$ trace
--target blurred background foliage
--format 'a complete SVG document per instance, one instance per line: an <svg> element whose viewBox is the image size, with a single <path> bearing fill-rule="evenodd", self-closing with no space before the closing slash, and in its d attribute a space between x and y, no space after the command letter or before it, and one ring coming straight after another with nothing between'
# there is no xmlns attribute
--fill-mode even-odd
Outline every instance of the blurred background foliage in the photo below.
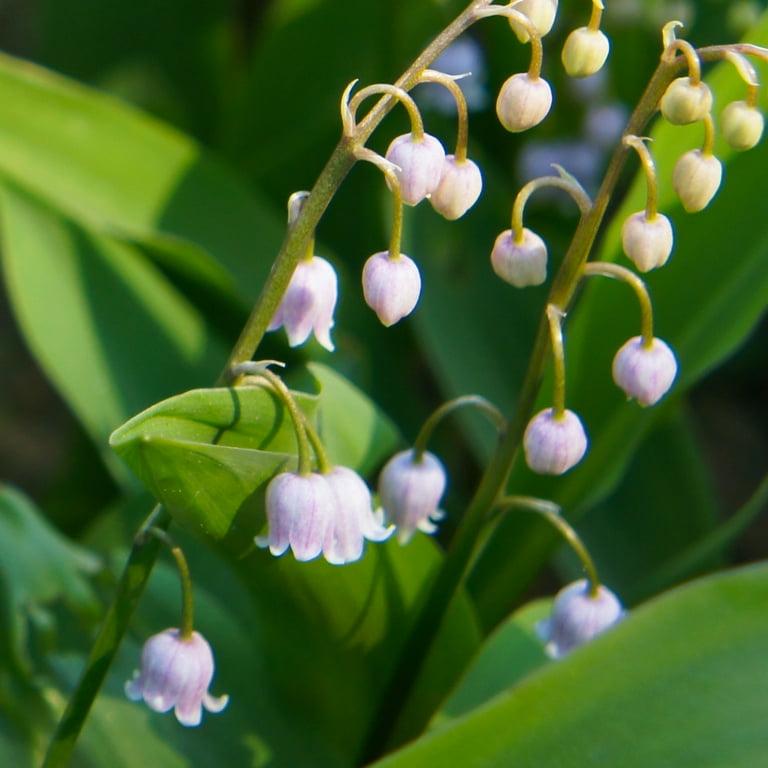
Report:
<svg viewBox="0 0 768 768"><path fill-rule="evenodd" d="M0 296L0 473L4 506L27 522L27 544L0 550L0 763L24 767L39 758L56 711L77 675L91 632L149 499L106 444L111 429L153 402L214 380L280 245L287 195L311 185L340 135L338 99L349 80L391 82L431 37L465 5L460 0L239 0L112 0L6 0L0 4L0 45L5 52L44 67L50 74L4 57L0 63L0 198L4 292ZM541 480L518 467L511 488L556 499L575 517L607 581L631 605L693 574L767 557L766 523L759 520L715 536L757 488L768 465L767 273L768 223L760 212L768 187L768 144L728 162L724 189L706 212L687 217L665 191L662 206L674 219L678 241L669 269L648 277L657 312L657 332L681 354L681 387L662 406L647 413L625 403L610 381L610 354L637 329L637 313L618 284L588 287L568 324L569 404L583 416L595 448L586 463L564 479ZM388 243L388 196L377 171L360 166L347 179L318 230L318 252L338 266L341 289L332 356L315 344L289 351L282 333L268 336L258 356L286 360L294 370L309 359L325 362L360 387L409 441L435 405L451 396L479 391L509 411L521 381L546 289L515 291L492 276L487 257L521 184L559 161L593 192L609 155L605 139L612 117L632 108L660 57L660 23L683 17L688 38L699 46L768 34L763 2L608 2L604 23L614 49L606 75L577 85L562 75L557 53L568 30L586 22L586 4L564 0L555 32L547 38L545 74L556 90L555 111L540 128L518 137L501 129L492 107L502 80L527 66L528 53L502 20L489 20L471 30L478 103L470 117L470 154L485 172L485 195L464 219L451 225L423 208L407 211L404 248L422 267L425 293L414 317L386 331L362 301L358 275L365 259ZM348 719L359 715L372 658L379 665L376 686L386 678L385 650L403 635L381 626L359 630L364 647L353 661L333 650L352 611L331 620L333 591L350 589L349 579L318 563L300 577L287 562L237 564L240 580L203 544L185 536L199 593L201 622L221 661L218 688L234 695L230 713L192 734L121 699L120 681L128 677L143 637L177 621L174 573L160 567L78 753L78 766L98 765L108 742L118 765L348 765L362 735L346 733ZM473 571L469 586L476 611L460 605L451 623L459 640L442 648L459 670L483 637L531 594L548 593L577 568L565 552L541 575L556 548L538 523L506 520ZM445 539L473 488L493 437L483 423L469 416L441 428L433 444L451 472ZM362 604L379 568L388 568L405 617L439 552L421 540L405 551L365 557L350 604ZM530 205L526 223L546 239L556 266L577 220L567 200L543 196ZM326 613L311 635L316 657L299 664L309 680L290 679L307 627L290 615L272 625L288 592L302 606L321 572ZM34 540L40 564L49 558L62 594L35 585L12 565ZM697 133L661 128L657 143L663 184L675 157L701 139ZM423 93L426 127L449 147L455 139L455 118ZM380 152L408 123L395 111L370 142ZM716 91L718 108L744 92L732 73L721 73ZM643 190L626 174L621 186L630 212L642 206ZM305 743L279 714L281 705L301 713ZM618 258L615 226L601 237L602 258ZM255 598L251 592L266 577L288 586ZM341 702L319 717L312 707L334 691ZM288 638L299 644L276 661L273 649ZM712 534L714 543L691 558L685 553ZM448 673L434 688L444 695L457 673Z"/></svg>

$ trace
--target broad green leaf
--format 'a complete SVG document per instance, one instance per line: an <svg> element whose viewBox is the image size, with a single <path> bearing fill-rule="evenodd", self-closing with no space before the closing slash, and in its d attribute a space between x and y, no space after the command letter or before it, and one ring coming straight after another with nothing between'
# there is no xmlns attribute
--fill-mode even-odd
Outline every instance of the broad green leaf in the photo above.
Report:
<svg viewBox="0 0 768 768"><path fill-rule="evenodd" d="M63 214L105 234L115 232L139 240L164 235L189 241L223 264L231 276L233 294L255 298L282 237L282 215L277 216L226 168L207 157L197 144L179 132L114 99L31 64L0 55L0 102L14 105L0 127L0 177L10 179Z"/></svg>
<svg viewBox="0 0 768 768"><path fill-rule="evenodd" d="M4 662L27 673L32 669L28 642L30 623L36 623L44 629L52 625L53 619L48 610L53 602L62 601L72 610L82 615L93 616L99 611L99 603L87 578L99 569L100 563L96 556L66 539L49 524L26 496L12 487L0 484L0 640L7 651L0 663Z"/></svg>
<svg viewBox="0 0 768 768"><path fill-rule="evenodd" d="M634 611L624 622L566 658L545 667L466 716L437 729L375 765L385 768L405 768L442 764L489 768L516 765L544 768L580 768L585 765L630 768L667 765L683 768L751 768L768 762L768 741L765 730L765 690L768 680L764 641L768 627L768 566L763 564L701 580L669 593Z"/></svg>
<svg viewBox="0 0 768 768"><path fill-rule="evenodd" d="M296 442L293 424L278 398L263 386L223 389L193 390L160 402L131 419L113 433L110 443L159 502L164 504L187 529L219 540L230 534L232 546L241 551L252 544L253 537L263 523L256 498L254 509L248 503L258 489L282 469L295 465ZM296 394L298 402L310 416L316 405L315 398Z"/></svg>
<svg viewBox="0 0 768 768"><path fill-rule="evenodd" d="M7 182L0 184L2 227L2 263L12 305L29 346L99 447L103 447L111 430L138 410L196 380L210 379L224 352L209 339L202 318L135 246L87 230Z"/></svg>

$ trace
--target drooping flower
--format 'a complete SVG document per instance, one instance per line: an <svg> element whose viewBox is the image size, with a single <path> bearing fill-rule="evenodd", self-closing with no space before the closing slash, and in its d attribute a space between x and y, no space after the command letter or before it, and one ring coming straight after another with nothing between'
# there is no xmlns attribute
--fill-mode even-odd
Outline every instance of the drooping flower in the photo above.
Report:
<svg viewBox="0 0 768 768"><path fill-rule="evenodd" d="M624 252L641 272L646 272L664 265L670 257L674 243L674 236L672 226L668 217L658 213L650 218L646 211L639 211L629 216L625 221L622 227L622 243Z"/></svg>
<svg viewBox="0 0 768 768"><path fill-rule="evenodd" d="M363 269L362 282L365 301L376 313L383 325L389 327L411 313L418 302L421 290L421 277L417 264L404 253L392 258L388 252L379 252L370 257L366 262Z"/></svg>
<svg viewBox="0 0 768 768"><path fill-rule="evenodd" d="M343 564L358 561L363 554L365 538L372 541L383 541L391 535L393 528L383 526L373 510L371 493L363 479L356 472L346 467L336 465L325 477L335 495L336 505L323 548L325 559L332 564Z"/></svg>
<svg viewBox="0 0 768 768"><path fill-rule="evenodd" d="M541 474L561 475L565 473L581 461L587 449L587 437L580 419L575 413L567 409L559 417L553 408L548 408L538 413L529 423L524 434L523 443L527 464L532 470Z"/></svg>
<svg viewBox="0 0 768 768"><path fill-rule="evenodd" d="M266 493L266 511L268 526L268 534L256 538L257 546L268 547L275 557L283 554L290 548L298 561L309 561L319 556L325 546L337 504L337 499L325 475L314 472L308 475L291 472L284 472L274 477L269 483Z"/></svg>
<svg viewBox="0 0 768 768"><path fill-rule="evenodd" d="M528 17L538 33L542 37L548 34L554 23L558 6L558 0L519 0L513 7L517 11ZM527 31L514 18L510 18L510 24L521 42L526 43L530 37Z"/></svg>
<svg viewBox="0 0 768 768"><path fill-rule="evenodd" d="M415 206L433 192L440 183L445 157L445 151L439 140L426 133L420 138L415 137L413 132L394 138L387 150L386 159L400 169L395 172L399 182L403 202L408 205Z"/></svg>
<svg viewBox="0 0 768 768"><path fill-rule="evenodd" d="M447 219L452 220L458 219L475 204L482 191L482 176L479 168L476 163L466 158L462 161L458 161L454 155L447 155L444 161L443 172L440 183L430 196L430 202L435 210Z"/></svg>
<svg viewBox="0 0 768 768"><path fill-rule="evenodd" d="M587 77L595 74L602 68L608 56L610 49L610 43L608 37L600 30L587 27L581 27L572 31L566 40L561 57L566 73L572 77Z"/></svg>
<svg viewBox="0 0 768 768"><path fill-rule="evenodd" d="M663 115L668 122L675 125L686 125L703 119L711 112L713 100L712 93L708 85L702 81L695 83L691 81L690 77L679 77L672 81L667 88L660 101L660 108Z"/></svg>
<svg viewBox="0 0 768 768"><path fill-rule="evenodd" d="M720 124L723 137L732 148L738 151L743 151L753 148L761 139L764 129L764 118L760 110L744 101L735 101L728 104L723 111L720 118Z"/></svg>
<svg viewBox="0 0 768 768"><path fill-rule="evenodd" d="M671 348L661 339L653 338L649 347L640 335L628 340L618 351L614 358L612 369L614 381L630 398L635 398L641 406L653 405L668 392L677 374L677 361Z"/></svg>
<svg viewBox="0 0 768 768"><path fill-rule="evenodd" d="M547 653L554 658L560 658L578 646L582 645L621 620L625 613L621 603L614 593L601 584L595 597L590 594L590 583L585 579L581 579L562 589L557 595L553 604L551 617L540 624L537 629L545 642Z"/></svg>
<svg viewBox="0 0 768 768"><path fill-rule="evenodd" d="M438 507L446 487L447 477L443 465L435 455L425 451L417 461L413 448L399 453L392 457L382 470L379 480L379 499L386 520L396 526L398 539L401 544L406 544L417 529L430 534L436 531L436 523L445 515Z"/></svg>
<svg viewBox="0 0 768 768"><path fill-rule="evenodd" d="M321 257L314 256L299 262L292 276L287 289L267 329L273 331L285 326L290 346L297 346L306 342L313 330L319 343L331 352L335 349L330 336L330 331L334 324L333 316L338 294L336 271L329 262Z"/></svg>
<svg viewBox="0 0 768 768"><path fill-rule="evenodd" d="M677 161L673 173L672 184L685 210L690 213L703 210L715 196L720 186L722 178L722 164L714 154L702 152L701 150L690 150L682 155Z"/></svg>
<svg viewBox="0 0 768 768"><path fill-rule="evenodd" d="M552 104L552 91L547 81L540 77L533 77L526 72L513 75L504 82L498 94L496 105L497 116L505 129L511 132L521 132L533 127L543 121L549 112Z"/></svg>
<svg viewBox="0 0 768 768"><path fill-rule="evenodd" d="M512 229L503 231L496 239L491 255L491 261L494 272L505 281L519 288L540 285L545 282L547 274L547 263L548 257L546 244L541 237L528 228L522 228L522 239L520 243L516 242Z"/></svg>
<svg viewBox="0 0 768 768"><path fill-rule="evenodd" d="M164 713L174 709L177 720L184 726L192 727L200 725L203 707L211 713L221 712L228 704L229 696L213 697L208 691L215 669L212 651L207 641L196 631L188 638L183 638L178 629L167 629L147 639L141 653L141 670L134 673L134 678L125 684L125 694L133 701L143 701L154 711Z"/></svg>

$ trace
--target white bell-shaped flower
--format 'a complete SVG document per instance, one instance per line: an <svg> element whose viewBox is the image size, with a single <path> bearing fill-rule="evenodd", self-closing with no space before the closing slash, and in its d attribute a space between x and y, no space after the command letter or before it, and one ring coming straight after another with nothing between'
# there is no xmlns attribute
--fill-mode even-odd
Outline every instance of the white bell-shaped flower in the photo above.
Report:
<svg viewBox="0 0 768 768"><path fill-rule="evenodd" d="M390 144L386 153L386 159L399 168L395 172L399 182L403 203L415 206L433 192L439 185L442 177L445 152L439 140L426 133L420 139L410 133L395 138Z"/></svg>
<svg viewBox="0 0 768 768"><path fill-rule="evenodd" d="M764 129L764 118L762 112L754 106L748 105L746 101L735 101L728 104L723 111L720 118L720 125L723 138L732 148L738 151L743 151L753 148L761 139Z"/></svg>
<svg viewBox="0 0 768 768"><path fill-rule="evenodd" d="M406 544L417 529L427 533L433 533L436 529L435 523L445 515L438 507L446 487L447 479L445 468L437 457L425 451L417 461L413 449L396 454L386 464L381 473L378 486L380 503L386 520L397 527L397 537L401 544Z"/></svg>
<svg viewBox="0 0 768 768"><path fill-rule="evenodd" d="M675 125L686 125L703 119L711 112L713 101L712 92L707 84L701 81L695 84L691 82L690 77L679 77L672 81L661 98L660 105L661 112L667 121Z"/></svg>
<svg viewBox="0 0 768 768"><path fill-rule="evenodd" d="M594 30L587 27L582 27L572 31L567 38L563 48L561 58L565 71L569 76L583 78L596 74L603 66L608 56L610 49L610 43L608 37L599 29Z"/></svg>
<svg viewBox="0 0 768 768"><path fill-rule="evenodd" d="M689 150L678 159L673 172L672 184L685 210L690 213L703 210L715 196L720 186L722 178L722 164L714 154L705 153L700 150Z"/></svg>
<svg viewBox="0 0 768 768"><path fill-rule="evenodd" d="M543 37L549 33L554 23L558 7L558 0L520 0L512 6L517 11L527 16L540 36ZM525 43L530 39L529 33L514 18L510 18L510 23L520 42Z"/></svg>
<svg viewBox="0 0 768 768"><path fill-rule="evenodd" d="M389 327L411 313L418 302L421 290L421 278L419 270L415 262L403 253L392 259L388 252L379 252L370 257L366 262L363 269L362 282L365 301L376 313L383 325Z"/></svg>
<svg viewBox="0 0 768 768"><path fill-rule="evenodd" d="M454 220L459 218L474 205L481 193L483 184L481 171L475 162L466 158L459 162L454 155L447 155L444 162L443 171L440 183L430 196L430 202L434 209L447 219Z"/></svg>
<svg viewBox="0 0 768 768"><path fill-rule="evenodd" d="M657 338L651 339L650 345L646 345L641 336L636 336L627 341L617 352L613 361L612 370L614 381L629 397L637 400L640 405L647 406L655 404L668 392L677 375L678 366L674 353L665 342Z"/></svg>
<svg viewBox="0 0 768 768"><path fill-rule="evenodd" d="M625 221L622 227L622 242L624 253L642 273L665 265L673 249L674 237L672 226L668 217L658 213L649 218L646 211L639 211L629 216Z"/></svg>
<svg viewBox="0 0 768 768"><path fill-rule="evenodd" d="M497 98L496 106L497 116L504 127L511 132L521 132L533 127L543 121L549 112L552 104L552 91L547 81L540 77L532 77L527 73L520 73L512 76L505 81L501 88Z"/></svg>
<svg viewBox="0 0 768 768"><path fill-rule="evenodd" d="M522 242L517 243L512 230L506 230L497 237L491 254L491 261L494 272L502 279L518 288L540 285L545 282L547 275L547 262L548 256L546 244L540 236L527 228L522 228Z"/></svg>
<svg viewBox="0 0 768 768"><path fill-rule="evenodd" d="M523 443L527 464L535 472L542 474L562 475L581 461L586 452L588 441L581 420L574 412L566 409L558 416L552 407L538 413L529 423L524 434Z"/></svg>
<svg viewBox="0 0 768 768"><path fill-rule="evenodd" d="M622 604L613 592L603 585L599 585L597 596L590 595L590 583L584 578L562 589L554 600L551 617L537 626L537 631L545 642L547 653L554 658L559 658L581 645L585 644L596 636L621 620L625 614Z"/></svg>
<svg viewBox="0 0 768 768"><path fill-rule="evenodd" d="M319 343L331 352L335 349L329 333L334 325L333 316L338 295L337 276L334 267L325 259L315 256L310 259L300 261L292 276L287 289L267 329L273 331L285 326L290 346L294 347L305 343L313 331Z"/></svg>
<svg viewBox="0 0 768 768"><path fill-rule="evenodd" d="M125 694L133 701L143 701L154 711L164 713L174 709L177 720L184 726L195 727L201 723L203 708L213 713L221 712L228 704L229 696L213 697L208 691L215 669L213 655L209 644L197 631L193 632L189 638L182 637L179 629L167 629L147 639L141 654L141 670L135 672L133 679L125 683Z"/></svg>

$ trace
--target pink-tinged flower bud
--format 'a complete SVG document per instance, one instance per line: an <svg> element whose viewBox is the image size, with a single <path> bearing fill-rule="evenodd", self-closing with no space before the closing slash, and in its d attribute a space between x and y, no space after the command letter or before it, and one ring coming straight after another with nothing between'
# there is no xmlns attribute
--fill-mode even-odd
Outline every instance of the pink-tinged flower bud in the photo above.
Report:
<svg viewBox="0 0 768 768"><path fill-rule="evenodd" d="M400 185L403 203L415 206L433 192L440 183L446 153L441 143L433 136L425 133L420 140L410 133L395 138L390 144L385 158L399 168L396 172Z"/></svg>
<svg viewBox="0 0 768 768"><path fill-rule="evenodd" d="M764 128L764 116L756 107L748 105L745 101L736 101L728 104L723 111L720 118L721 131L724 139L734 150L743 151L753 148L761 139Z"/></svg>
<svg viewBox="0 0 768 768"><path fill-rule="evenodd" d="M677 361L671 348L663 341L657 338L652 338L650 346L645 345L642 337L636 336L625 343L615 355L612 368L614 381L630 398L635 398L641 406L653 405L668 392L677 375Z"/></svg>
<svg viewBox="0 0 768 768"><path fill-rule="evenodd" d="M419 270L414 261L403 253L391 259L388 252L379 252L370 257L364 265L362 280L365 301L376 313L383 325L389 327L411 313L418 302L421 289L421 278Z"/></svg>
<svg viewBox="0 0 768 768"><path fill-rule="evenodd" d="M496 104L497 116L504 127L511 132L520 132L528 129L540 123L548 114L552 104L552 93L549 84L541 77L531 78L528 73L520 73L512 76L505 81L500 90Z"/></svg>
<svg viewBox="0 0 768 768"><path fill-rule="evenodd" d="M133 701L144 701L153 711L164 713L173 709L177 719L184 726L193 727L201 724L203 707L211 713L221 712L228 704L229 696L214 697L207 691L214 673L214 661L210 645L198 632L193 632L190 638L182 638L179 629L168 629L149 638L144 645L141 655L141 671L134 672L133 679L125 683L125 694Z"/></svg>
<svg viewBox="0 0 768 768"><path fill-rule="evenodd" d="M686 212L697 212L702 210L708 205L719 189L722 178L722 163L712 154L705 154L698 150L692 150L685 153L678 159L673 172L672 184Z"/></svg>
<svg viewBox="0 0 768 768"><path fill-rule="evenodd" d="M625 613L622 604L613 592L603 585L599 585L597 596L591 596L589 581L582 579L571 584L561 590L554 600L551 617L540 624L537 628L546 644L547 653L554 658L559 658L576 648L586 643L621 620Z"/></svg>
<svg viewBox="0 0 768 768"><path fill-rule="evenodd" d="M587 438L581 421L575 413L566 409L559 418L552 407L538 413L529 423L524 434L523 443L528 466L534 471L541 474L562 475L582 460L587 448Z"/></svg>
<svg viewBox="0 0 768 768"><path fill-rule="evenodd" d="M398 539L401 544L406 544L411 538L416 529L429 534L436 531L436 523L445 515L437 509L446 487L447 479L445 470L439 459L429 452L424 452L420 460L416 461L414 451L408 450L397 454L384 466L379 479L379 498L386 521L396 526Z"/></svg>
<svg viewBox="0 0 768 768"><path fill-rule="evenodd" d="M267 329L273 331L285 326L289 342L292 347L303 344L313 331L319 343L331 352L335 349L330 336L330 331L334 324L333 315L337 299L337 277L334 268L327 260L314 256L310 259L299 262L292 276L287 289Z"/></svg>
<svg viewBox="0 0 768 768"><path fill-rule="evenodd" d="M661 98L660 107L662 114L669 123L676 125L686 125L703 119L711 112L713 100L710 88L702 80L697 84L693 84L689 77L681 77L672 81Z"/></svg>
<svg viewBox="0 0 768 768"><path fill-rule="evenodd" d="M642 273L665 265L673 249L674 237L670 220L662 214L657 214L652 218L648 218L645 211L639 211L626 219L622 227L622 238L623 250L628 257Z"/></svg>
<svg viewBox="0 0 768 768"><path fill-rule="evenodd" d="M305 475L286 471L274 477L268 485L266 493L266 510L268 529L266 536L256 538L256 544L261 547L268 546L272 555L281 556L290 547L298 561L308 561L318 557L323 550L337 505L336 497L325 476L317 473Z"/></svg>
<svg viewBox="0 0 768 768"><path fill-rule="evenodd" d="M444 163L442 177L440 183L430 197L430 202L435 210L447 219L452 220L460 218L467 210L473 206L481 194L483 182L480 170L476 163L468 159L458 163L454 155L447 155Z"/></svg>
<svg viewBox="0 0 768 768"><path fill-rule="evenodd" d="M610 43L608 38L600 29L594 30L587 27L581 27L571 32L565 42L561 56L563 65L567 74L572 77L588 77L598 72L603 66L608 56L610 49Z"/></svg>
<svg viewBox="0 0 768 768"><path fill-rule="evenodd" d="M376 541L383 541L391 535L393 528L383 526L373 511L371 493L363 479L354 470L337 465L332 471L324 476L335 495L336 505L323 550L324 557L330 564L343 564L358 561L363 553L365 539Z"/></svg>
<svg viewBox="0 0 768 768"><path fill-rule="evenodd" d="M528 228L522 228L523 239L521 243L516 243L512 229L506 230L497 237L491 254L491 261L494 272L502 279L518 288L539 285L545 282L547 274L547 247L542 238Z"/></svg>
<svg viewBox="0 0 768 768"><path fill-rule="evenodd" d="M558 6L558 0L521 0L514 5L514 10L526 15L542 38L549 33L554 23ZM527 31L511 17L510 24L521 43L527 43L530 37Z"/></svg>

